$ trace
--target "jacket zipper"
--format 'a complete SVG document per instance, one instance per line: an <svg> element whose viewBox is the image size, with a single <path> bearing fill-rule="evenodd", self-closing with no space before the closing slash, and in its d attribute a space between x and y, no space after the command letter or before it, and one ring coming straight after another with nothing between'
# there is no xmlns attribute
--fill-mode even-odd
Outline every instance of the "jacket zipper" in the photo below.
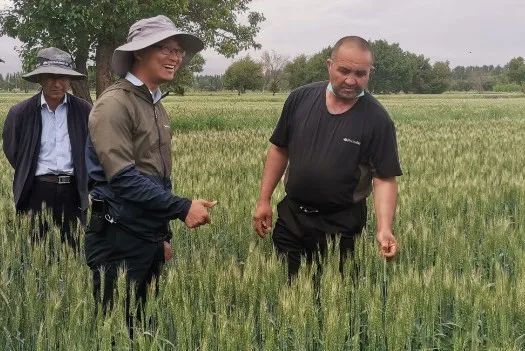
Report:
<svg viewBox="0 0 525 351"><path fill-rule="evenodd" d="M160 156L163 168L163 182L166 177L166 166L165 161L162 154L161 145L161 137L160 128L158 124L158 118L157 111L155 103L153 106L154 110L155 121L157 129L158 135L159 154Z"/></svg>

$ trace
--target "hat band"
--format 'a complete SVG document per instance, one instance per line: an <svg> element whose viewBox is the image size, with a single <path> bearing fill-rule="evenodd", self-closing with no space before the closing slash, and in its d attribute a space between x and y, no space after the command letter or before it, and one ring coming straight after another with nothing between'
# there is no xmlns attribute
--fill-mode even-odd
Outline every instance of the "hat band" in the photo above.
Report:
<svg viewBox="0 0 525 351"><path fill-rule="evenodd" d="M36 68L38 68L44 66L62 66L68 68L73 69L72 65L69 63L64 61L52 60L49 60L38 63L37 62Z"/></svg>

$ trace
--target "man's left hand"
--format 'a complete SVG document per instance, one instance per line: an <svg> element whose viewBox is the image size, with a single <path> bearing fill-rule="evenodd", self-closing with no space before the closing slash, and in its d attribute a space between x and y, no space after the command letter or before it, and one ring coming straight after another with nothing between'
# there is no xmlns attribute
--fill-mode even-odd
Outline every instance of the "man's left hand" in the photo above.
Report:
<svg viewBox="0 0 525 351"><path fill-rule="evenodd" d="M166 262L172 259L173 255L173 253L172 248L170 243L166 241L164 241L164 259Z"/></svg>
<svg viewBox="0 0 525 351"><path fill-rule="evenodd" d="M396 239L391 230L388 231L382 231L378 232L376 238L379 246L379 250L382 257L386 258L388 261L394 258L398 251L398 247Z"/></svg>

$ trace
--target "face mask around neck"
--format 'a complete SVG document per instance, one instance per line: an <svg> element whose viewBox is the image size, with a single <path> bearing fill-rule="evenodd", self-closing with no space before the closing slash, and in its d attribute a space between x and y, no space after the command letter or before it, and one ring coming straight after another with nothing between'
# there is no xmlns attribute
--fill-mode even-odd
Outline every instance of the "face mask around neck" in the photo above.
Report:
<svg viewBox="0 0 525 351"><path fill-rule="evenodd" d="M337 97L337 96L334 91L331 83L330 81L327 87L327 90L333 95L336 97ZM356 97L359 98L361 97L364 96L365 92L364 90Z"/></svg>

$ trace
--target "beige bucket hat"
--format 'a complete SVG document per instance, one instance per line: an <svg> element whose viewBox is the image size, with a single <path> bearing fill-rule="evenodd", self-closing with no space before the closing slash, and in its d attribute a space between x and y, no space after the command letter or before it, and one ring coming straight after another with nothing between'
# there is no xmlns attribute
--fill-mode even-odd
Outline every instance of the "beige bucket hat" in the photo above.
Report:
<svg viewBox="0 0 525 351"><path fill-rule="evenodd" d="M124 77L130 69L133 62L133 52L147 47L171 37L175 38L186 52L181 65L187 64L193 57L193 56L204 48L204 44L201 39L191 34L182 32L178 30L173 22L166 16L160 15L158 16L139 20L132 25L129 30L127 39L127 43L115 49L111 63L113 71L120 77Z"/></svg>

